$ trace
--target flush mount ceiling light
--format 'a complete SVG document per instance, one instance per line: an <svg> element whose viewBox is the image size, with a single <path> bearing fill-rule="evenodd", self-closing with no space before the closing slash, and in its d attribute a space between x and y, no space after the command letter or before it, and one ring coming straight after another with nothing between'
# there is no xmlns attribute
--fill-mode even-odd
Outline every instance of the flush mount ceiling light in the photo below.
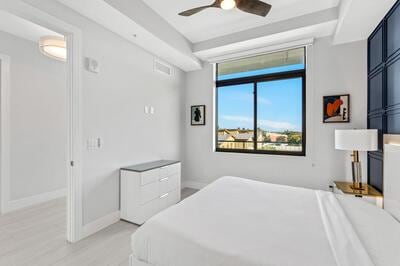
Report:
<svg viewBox="0 0 400 266"><path fill-rule="evenodd" d="M240 10L247 13L264 17L269 13L272 7L271 5L259 0L215 0L212 4L191 9L179 13L180 16L185 16L187 17L193 15L202 11L209 8L220 8L226 10L232 9L236 7Z"/></svg>
<svg viewBox="0 0 400 266"><path fill-rule="evenodd" d="M39 49L41 53L53 59L65 62L67 58L67 54L66 43L65 38L57 36L44 36L40 38L39 43Z"/></svg>

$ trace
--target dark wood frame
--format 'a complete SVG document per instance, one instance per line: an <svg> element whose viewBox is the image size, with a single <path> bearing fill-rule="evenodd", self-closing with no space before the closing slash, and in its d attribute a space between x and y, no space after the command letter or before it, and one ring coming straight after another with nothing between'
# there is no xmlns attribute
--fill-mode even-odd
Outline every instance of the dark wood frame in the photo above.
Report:
<svg viewBox="0 0 400 266"><path fill-rule="evenodd" d="M216 81L215 94L215 132L215 151L218 152L241 153L250 154L263 154L278 155L301 156L306 156L306 68L299 70L269 74L247 77ZM279 151L257 150L257 83L263 82L287 79L291 79L292 78L302 78L302 151L300 152ZM254 88L254 138L254 150L238 149L224 149L218 148L218 88L228 86L241 85L244 84L253 84ZM216 64L216 77L218 77L218 64ZM306 50L303 55L306 57Z"/></svg>
<svg viewBox="0 0 400 266"><path fill-rule="evenodd" d="M206 105L193 105L190 110L191 112L191 126L202 126L206 125ZM203 107L204 109L204 122L201 124L193 124L193 111L192 113L193 108L197 108L198 107Z"/></svg>
<svg viewBox="0 0 400 266"><path fill-rule="evenodd" d="M333 123L350 123L351 117L351 103L350 94L339 94L337 95L331 95L323 96L322 103L322 122L326 124ZM325 111L324 101L326 97L341 97L343 96L347 96L348 98L348 121L325 121L324 115Z"/></svg>

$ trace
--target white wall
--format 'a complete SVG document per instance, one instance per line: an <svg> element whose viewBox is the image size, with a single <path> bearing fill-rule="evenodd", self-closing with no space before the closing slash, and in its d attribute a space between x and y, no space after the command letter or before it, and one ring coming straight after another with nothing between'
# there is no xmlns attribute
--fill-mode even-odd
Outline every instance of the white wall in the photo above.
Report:
<svg viewBox="0 0 400 266"><path fill-rule="evenodd" d="M13 201L54 191L65 189L66 181L66 140L67 136L66 119L66 71L65 64L45 57L39 51L37 43L16 37L7 33L0 32L0 54L10 55L10 81L11 85L10 94L10 200Z"/></svg>
<svg viewBox="0 0 400 266"><path fill-rule="evenodd" d="M97 59L100 65L100 74L94 74L83 70L83 137L82 144L84 148L83 159L83 216L85 225L118 210L119 206L119 168L125 166L151 160L162 159L181 159L183 123L182 93L185 79L182 71L175 69L175 75L171 78L167 78L161 74L153 72L153 62L154 56L78 14L70 9L55 1L49 0L28 0L35 6L50 14L59 18L81 29L83 37L83 56ZM105 143L102 149L92 151L85 149L85 140L94 137L101 137ZM155 115L145 115L143 110L145 105L155 106Z"/></svg>
<svg viewBox="0 0 400 266"><path fill-rule="evenodd" d="M310 63L309 67L307 91L307 110L307 157L297 157L266 155L256 155L213 152L213 65L208 65L202 70L188 73L186 83L186 140L185 159L183 165L183 177L187 185L196 186L208 183L224 175L234 175L268 182L323 189L327 189L329 184L333 180L351 179L350 166L350 159L345 152L334 150L334 128L365 128L367 124L367 46L365 41L332 47L330 37L316 40L310 51L309 59ZM322 124L322 96L334 94L351 93L351 124ZM203 127L190 127L190 105L207 104L207 125ZM364 156L364 170L367 163Z"/></svg>

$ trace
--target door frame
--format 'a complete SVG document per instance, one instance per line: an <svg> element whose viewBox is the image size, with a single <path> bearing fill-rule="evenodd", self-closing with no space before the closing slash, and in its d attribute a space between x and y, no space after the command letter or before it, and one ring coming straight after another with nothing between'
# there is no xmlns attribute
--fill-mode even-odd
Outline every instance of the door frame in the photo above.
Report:
<svg viewBox="0 0 400 266"><path fill-rule="evenodd" d="M82 125L82 118L81 114L82 106L82 88L81 75L83 67L81 58L82 50L82 33L80 29L42 11L20 0L0 0L0 9L62 34L66 37L68 58L66 63L67 67L67 90L68 138L66 141L68 145L67 154L67 185L66 189L67 193L67 230L66 239L70 242L78 242L82 237L82 229L83 225L82 210ZM1 114L0 129L3 129L0 140L0 155L1 200L1 207L2 211L6 210L9 199L9 139L8 125L9 121L9 103L3 103L8 100L10 87L9 82L9 77L5 79L2 77L1 95ZM6 68L10 63L10 58L4 57ZM5 70L5 74L9 76L9 71Z"/></svg>

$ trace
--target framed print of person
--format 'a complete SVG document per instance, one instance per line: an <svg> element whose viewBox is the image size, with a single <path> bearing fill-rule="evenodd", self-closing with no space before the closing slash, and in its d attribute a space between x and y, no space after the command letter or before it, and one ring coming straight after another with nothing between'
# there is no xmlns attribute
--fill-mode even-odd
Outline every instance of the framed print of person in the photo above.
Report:
<svg viewBox="0 0 400 266"><path fill-rule="evenodd" d="M206 110L205 109L205 105L198 105L194 106L191 106L191 125L194 126L201 125L205 125L205 119L206 121L205 114Z"/></svg>

